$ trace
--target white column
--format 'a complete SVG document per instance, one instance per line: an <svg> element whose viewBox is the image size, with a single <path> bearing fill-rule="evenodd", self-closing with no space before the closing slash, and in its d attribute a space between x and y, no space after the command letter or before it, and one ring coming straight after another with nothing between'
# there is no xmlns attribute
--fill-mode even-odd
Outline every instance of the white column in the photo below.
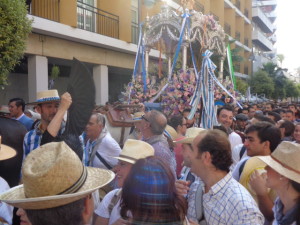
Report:
<svg viewBox="0 0 300 225"><path fill-rule="evenodd" d="M105 65L99 65L93 67L93 76L95 84L96 92L96 97L95 101L97 105L103 105L107 102L108 102L109 89L108 88L108 67Z"/></svg>
<svg viewBox="0 0 300 225"><path fill-rule="evenodd" d="M40 91L48 90L48 61L47 57L34 55L36 56L29 56L28 59L28 95L29 102L32 102L36 100L36 93Z"/></svg>

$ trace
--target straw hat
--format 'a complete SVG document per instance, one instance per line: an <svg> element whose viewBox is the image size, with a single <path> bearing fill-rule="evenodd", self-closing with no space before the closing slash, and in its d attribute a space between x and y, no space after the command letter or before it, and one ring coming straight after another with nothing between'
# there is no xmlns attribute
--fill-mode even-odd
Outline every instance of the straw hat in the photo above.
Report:
<svg viewBox="0 0 300 225"><path fill-rule="evenodd" d="M0 108L0 114L10 114L9 107L6 105L1 105Z"/></svg>
<svg viewBox="0 0 300 225"><path fill-rule="evenodd" d="M300 163L299 165L300 157L300 144L295 143L291 142L283 141L277 147L273 153L269 156L263 156L257 157L277 172L286 177L296 182L300 183Z"/></svg>
<svg viewBox="0 0 300 225"><path fill-rule="evenodd" d="M140 122L142 120L142 116L145 115L145 112L137 112L135 113L134 113L132 118L133 122Z"/></svg>
<svg viewBox="0 0 300 225"><path fill-rule="evenodd" d="M1 143L1 135L0 137L0 161L3 160L9 159L15 156L16 156L16 151L12 148L6 145L2 144Z"/></svg>
<svg viewBox="0 0 300 225"><path fill-rule="evenodd" d="M168 125L166 125L166 127L164 131L164 135L165 135L174 141L178 137L178 133L176 131L172 126Z"/></svg>
<svg viewBox="0 0 300 225"><path fill-rule="evenodd" d="M28 106L30 104L38 104L51 102L55 102L60 101L60 96L59 98L58 91L54 89L52 90L48 90L37 92L37 100L35 102L29 103L28 102Z"/></svg>
<svg viewBox="0 0 300 225"><path fill-rule="evenodd" d="M114 157L114 158L134 164L137 160L151 156L154 156L154 148L149 144L143 141L138 140L128 139L125 143L121 153L119 156L120 157Z"/></svg>
<svg viewBox="0 0 300 225"><path fill-rule="evenodd" d="M33 151L27 156L23 164L22 172L23 178L23 184L10 189L0 195L0 200L16 207L26 209L43 209L56 207L68 204L84 197L103 186L109 183L114 177L114 173L108 170L101 169L97 168L85 167L76 154L65 142L53 142L44 145Z"/></svg>
<svg viewBox="0 0 300 225"><path fill-rule="evenodd" d="M175 141L175 143L184 143L191 144L196 137L202 132L206 130L203 128L191 127L193 128L188 128L186 132L186 134L184 138L178 141Z"/></svg>

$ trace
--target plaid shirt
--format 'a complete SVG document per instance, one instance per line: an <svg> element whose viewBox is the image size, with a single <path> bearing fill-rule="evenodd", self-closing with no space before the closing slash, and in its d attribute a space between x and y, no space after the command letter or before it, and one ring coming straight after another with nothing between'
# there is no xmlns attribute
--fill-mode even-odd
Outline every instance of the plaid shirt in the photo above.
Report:
<svg viewBox="0 0 300 225"><path fill-rule="evenodd" d="M208 193L203 194L203 202L204 212L205 218L208 224L230 224L234 225L241 224L245 225L248 224L255 225L264 224L264 218L258 208L256 203L249 193L243 186L233 179L231 173L229 173L223 178L219 182L212 186Z"/></svg>

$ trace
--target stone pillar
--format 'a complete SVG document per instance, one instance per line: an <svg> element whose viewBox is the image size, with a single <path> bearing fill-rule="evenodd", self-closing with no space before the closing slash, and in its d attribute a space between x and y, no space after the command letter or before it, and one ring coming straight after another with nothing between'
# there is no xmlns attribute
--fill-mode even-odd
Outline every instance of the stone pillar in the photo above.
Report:
<svg viewBox="0 0 300 225"><path fill-rule="evenodd" d="M47 57L34 55L36 56L29 56L28 59L28 96L29 102L32 102L36 100L36 94L39 90L40 91L48 90L48 61Z"/></svg>
<svg viewBox="0 0 300 225"><path fill-rule="evenodd" d="M96 105L103 105L107 102L108 102L109 89L108 78L108 67L105 65L99 65L93 67L93 75L96 91L96 97L95 101Z"/></svg>

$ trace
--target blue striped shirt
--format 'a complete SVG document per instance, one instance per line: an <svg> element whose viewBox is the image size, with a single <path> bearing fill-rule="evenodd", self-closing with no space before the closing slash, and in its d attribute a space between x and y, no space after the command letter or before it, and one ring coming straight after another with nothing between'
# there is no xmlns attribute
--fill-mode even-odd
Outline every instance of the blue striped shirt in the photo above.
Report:
<svg viewBox="0 0 300 225"><path fill-rule="evenodd" d="M43 132L40 128L40 122L38 122L33 129L26 133L23 143L23 161L27 155L33 150L39 147L41 142ZM59 131L59 135L61 135L63 133L64 129L64 124L62 124L62 126L60 130Z"/></svg>

